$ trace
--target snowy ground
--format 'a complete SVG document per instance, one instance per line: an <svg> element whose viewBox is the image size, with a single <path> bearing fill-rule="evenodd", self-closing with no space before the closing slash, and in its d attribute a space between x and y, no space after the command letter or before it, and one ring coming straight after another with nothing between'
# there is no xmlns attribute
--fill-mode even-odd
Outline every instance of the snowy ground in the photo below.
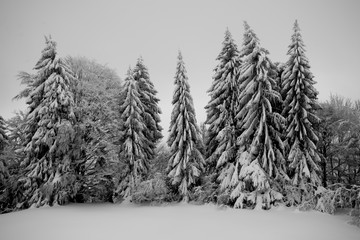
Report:
<svg viewBox="0 0 360 240"><path fill-rule="evenodd" d="M301 212L287 208L279 208L268 211L243 210L226 208L222 209L212 205L199 206L183 204L164 206L137 206L129 204L114 205L110 204L74 204L72 205L49 208L31 209L18 212L0 215L0 240L40 240L45 239L58 240L88 240L135 239L158 240L165 239L169 240L180 239L200 239L213 240L232 239L267 240L274 239L278 240L287 239L295 240L316 239L337 240L341 239L348 240L360 240L360 229L347 223L348 217L341 215L333 216L317 212Z"/></svg>

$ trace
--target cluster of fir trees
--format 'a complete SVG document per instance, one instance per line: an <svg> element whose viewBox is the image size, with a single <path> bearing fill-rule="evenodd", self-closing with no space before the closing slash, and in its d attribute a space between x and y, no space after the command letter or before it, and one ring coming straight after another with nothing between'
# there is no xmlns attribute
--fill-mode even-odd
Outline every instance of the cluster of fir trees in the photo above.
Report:
<svg viewBox="0 0 360 240"><path fill-rule="evenodd" d="M222 50L217 58L218 62L209 92L210 100L206 107L207 119L201 131L197 124L187 76L181 53L179 53L174 84L173 108L168 139L169 152L164 154L169 158L160 157L156 145L162 137L160 124L158 101L155 90L143 61L140 57L134 69L129 69L124 84L114 81L104 81L113 78L111 74L106 76L97 73L91 74L94 66L85 61L70 58L65 61L56 57L56 43L46 37L46 46L35 68L36 74L21 73L20 77L27 86L17 97L26 97L29 108L22 125L23 139L18 140L17 152L21 161L21 174L16 189L16 194L11 197L17 208L36 206L60 204L70 201L78 201L81 193L83 201L90 201L89 196L98 197L100 191L106 195L101 201L107 201L118 195L123 198L134 197L139 200L166 199L170 201L174 199L212 201L226 199L225 203L237 207L254 206L258 208L267 208L277 200L285 200L291 204L299 203L321 183L318 175L320 158L316 145L319 139L316 129L319 119L314 112L319 108L316 99L317 94L297 21L294 25L294 31L288 53L290 59L284 64L273 64L268 56L268 51L260 46L260 41L246 22L242 49L238 50L230 33L226 31ZM109 95L96 93L96 89L105 82L105 91L114 91ZM88 81L95 76L99 79L94 86L89 87ZM168 195L173 192L177 197L163 197L158 195ZM161 169L163 174L154 174L154 169ZM5 132L1 139L3 143L7 140ZM96 95L105 95L100 102Z"/></svg>
<svg viewBox="0 0 360 240"><path fill-rule="evenodd" d="M247 204L254 205L258 208L268 208L273 201L286 199L290 203L298 203L302 201L303 193L309 193L320 184L318 164L320 160L316 147L317 138L315 126L319 121L314 112L318 109L313 79L297 22L295 22L291 45L289 47L289 61L280 67L272 63L268 56L268 51L260 46L260 41L246 22L243 47L239 52L229 31L226 32L222 50L218 57L219 63L215 70L214 81L209 92L211 99L207 107L207 119L205 124L209 126L205 134L205 154L200 132L197 124L185 68L181 53L179 55L175 78L175 87L168 143L170 153L166 173L171 185L183 200L196 199L195 186L204 185L204 175L212 176L207 179L214 180L215 197L228 196L227 204L243 207ZM120 111L124 120L123 131L127 132L121 152L126 160L129 170L118 189L125 196L133 195L139 185L146 177L151 159L148 137L145 137L142 113L146 111L141 100L142 89L133 79L133 75L129 69L125 85L126 96Z"/></svg>
<svg viewBox="0 0 360 240"><path fill-rule="evenodd" d="M146 172L149 160L154 158L156 144L162 136L159 116L160 110L157 105L158 100L146 68L140 58L123 86L114 72L85 59L77 58L62 59L57 57L56 44L50 37L46 37L46 45L34 69L36 73L32 74L21 72L18 76L26 86L15 98L27 98L28 110L26 114L19 114L13 122L9 121L8 126L11 144L8 141L3 122L1 122L1 146L9 145L18 155L12 157L8 154L2 156L1 163L9 163L12 159L20 163L13 179L6 176L8 168L2 165L0 170L5 176L1 182L1 211L60 204L70 202L112 201L114 193L118 193L126 182L126 191L119 194L124 198L134 182Z"/></svg>
<svg viewBox="0 0 360 240"><path fill-rule="evenodd" d="M232 204L236 207L243 207L247 204L253 205L257 208L268 208L273 201L286 199L293 202L301 202L302 193L307 193L309 189L317 186L321 183L318 175L320 158L316 146L318 139L315 127L319 120L315 113L319 106L316 99L317 93L314 87L315 82L311 73L309 63L305 55L305 51L298 23L294 23L294 30L288 52L289 60L281 68L271 62L268 56L269 52L261 46L259 40L253 30L244 22L245 30L242 49L238 50L229 31L226 32L222 50L217 59L219 63L215 69L214 81L209 92L211 99L206 107L208 131L206 138L206 152L208 171L218 183L217 196L228 196L227 203Z"/></svg>

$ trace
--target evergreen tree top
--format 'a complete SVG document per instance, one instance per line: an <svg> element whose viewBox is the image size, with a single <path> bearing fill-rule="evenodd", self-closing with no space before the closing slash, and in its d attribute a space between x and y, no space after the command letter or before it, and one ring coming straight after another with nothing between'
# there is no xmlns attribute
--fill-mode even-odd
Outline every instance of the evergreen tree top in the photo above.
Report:
<svg viewBox="0 0 360 240"><path fill-rule="evenodd" d="M152 82L150 80L150 76L147 68L144 63L142 56L140 56L137 60L137 62L133 70L133 75L135 80L140 82L141 86L142 84L141 88L145 88L143 89L152 93L152 94L156 94L157 92L154 88L154 86Z"/></svg>
<svg viewBox="0 0 360 240"><path fill-rule="evenodd" d="M143 110L144 112L143 105L139 98L138 86L135 81L133 77L131 68L129 68L127 72L127 75L124 81L124 91L123 89L124 102L121 104L119 109L122 114L122 117L128 116L125 118L127 118L132 114L136 114L136 119L140 119L140 114ZM143 129L143 124L144 123L138 124L142 126L141 129ZM125 124L127 124L127 121L125 121Z"/></svg>
<svg viewBox="0 0 360 240"><path fill-rule="evenodd" d="M176 70L174 85L175 83L175 89L174 91L172 104L176 106L184 104L182 108L181 106L181 111L185 111L189 113L194 115L194 122L196 122L195 117L195 111L193 105L193 100L190 94L190 86L188 82L188 79L184 61L183 60L182 54L179 50L178 56L178 60ZM173 112L172 117L176 115Z"/></svg>
<svg viewBox="0 0 360 240"><path fill-rule="evenodd" d="M213 94L218 95L213 91L218 87L217 85L225 87L222 81L231 81L232 86L236 83L233 81L237 78L233 76L238 74L238 68L241 63L239 56L239 52L228 28L225 33L225 37L223 42L221 51L216 59L219 61L218 65L214 68L215 74L213 77L214 81L211 88L207 91L212 95Z"/></svg>
<svg viewBox="0 0 360 240"><path fill-rule="evenodd" d="M184 63L181 51L179 51L178 54L178 59L176 73L175 79L174 83L177 84L181 84L183 83L188 88L189 86L187 82L188 78L187 76L187 72L185 68L185 63Z"/></svg>
<svg viewBox="0 0 360 240"><path fill-rule="evenodd" d="M289 49L287 53L290 57L286 64L287 66L283 74L282 78L285 79L294 80L300 78L305 80L312 85L317 82L313 80L313 76L310 70L310 65L308 60L305 54L305 45L303 42L298 21L296 20L293 28L294 32L291 38L291 44L289 45ZM319 93L310 85L305 88L306 91L311 92L314 97ZM288 91L288 87L285 82L283 91ZM299 76L297 72L301 73Z"/></svg>
<svg viewBox="0 0 360 240"><path fill-rule="evenodd" d="M299 25L297 19L294 24L293 29L294 32L291 37L291 44L289 45L289 49L287 54L290 55L294 54L296 50L299 55L303 55L306 51L305 49L305 45L303 41Z"/></svg>
<svg viewBox="0 0 360 240"><path fill-rule="evenodd" d="M232 37L232 35L227 27L225 34L225 36L224 40L222 44L222 49L216 60L218 60L226 62L233 58L234 56L237 57L239 53L237 46Z"/></svg>
<svg viewBox="0 0 360 240"><path fill-rule="evenodd" d="M139 68L140 69L146 69L147 74L148 74L148 70L144 63L144 60L142 56L140 55L137 60L136 64L134 68L134 72L135 70L135 69Z"/></svg>
<svg viewBox="0 0 360 240"><path fill-rule="evenodd" d="M259 41L259 40L257 36L253 30L250 26L245 20L244 22L244 30L245 30L244 34L244 38L245 40L249 38L256 39L258 43Z"/></svg>
<svg viewBox="0 0 360 240"><path fill-rule="evenodd" d="M133 75L133 71L131 67L129 66L128 70L127 71L125 81L124 79L125 82L128 81L134 80Z"/></svg>
<svg viewBox="0 0 360 240"><path fill-rule="evenodd" d="M137 60L136 64L133 70L135 74L144 75L149 76L148 71L145 65L144 66L144 61L141 55Z"/></svg>
<svg viewBox="0 0 360 240"><path fill-rule="evenodd" d="M225 45L227 43L231 43L235 45L236 45L234 42L233 37L232 39L232 35L229 29L227 28L225 32L225 38L223 44Z"/></svg>
<svg viewBox="0 0 360 240"><path fill-rule="evenodd" d="M182 52L179 50L178 53L178 59L179 61L177 62L181 62L184 63L183 60Z"/></svg>
<svg viewBox="0 0 360 240"><path fill-rule="evenodd" d="M250 28L249 24L245 21L244 22L244 30L245 30L243 39L243 46L239 54L240 57L242 58L247 56L254 51L253 50L253 49L258 48L260 48L260 42L257 36L254 31Z"/></svg>
<svg viewBox="0 0 360 240"><path fill-rule="evenodd" d="M143 61L144 62L142 55L141 57L141 54L137 60L137 63L143 65Z"/></svg>
<svg viewBox="0 0 360 240"><path fill-rule="evenodd" d="M39 59L34 68L36 70L38 70L42 68L50 61L55 59L56 55L56 42L52 40L51 36L47 37L46 35L45 38L46 47L42 50L40 59ZM46 61L44 60L49 59Z"/></svg>
<svg viewBox="0 0 360 240"><path fill-rule="evenodd" d="M294 28L294 32L300 32L300 28L298 22L298 20L295 20L293 30Z"/></svg>

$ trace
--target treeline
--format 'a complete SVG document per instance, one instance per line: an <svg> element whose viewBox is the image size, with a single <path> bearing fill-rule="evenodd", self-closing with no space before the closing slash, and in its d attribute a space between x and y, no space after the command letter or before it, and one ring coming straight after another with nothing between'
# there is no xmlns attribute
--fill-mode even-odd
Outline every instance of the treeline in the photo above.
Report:
<svg viewBox="0 0 360 240"><path fill-rule="evenodd" d="M281 203L332 212L337 207L354 207L360 204L360 103L333 96L328 102L318 103L315 85L299 27L295 21L286 63L273 63L269 57L269 52L261 46L260 41L246 21L242 49L238 48L227 29L209 93L210 99L206 107L207 120L199 126L197 122L183 57L179 51L174 84L173 107L167 144L160 144L163 137L161 133L159 99L143 59L139 58L133 69L129 69L125 79L121 81L113 70L84 58L58 58L56 54L56 43L50 38L46 38L46 44L32 74L21 72L18 76L27 87L14 98L26 98L28 109L25 113L21 112L6 122L0 117L0 170L1 212L7 212L19 209L77 202L117 202L126 199L139 203L156 203L179 201L210 202L241 208L269 209L273 205Z"/></svg>

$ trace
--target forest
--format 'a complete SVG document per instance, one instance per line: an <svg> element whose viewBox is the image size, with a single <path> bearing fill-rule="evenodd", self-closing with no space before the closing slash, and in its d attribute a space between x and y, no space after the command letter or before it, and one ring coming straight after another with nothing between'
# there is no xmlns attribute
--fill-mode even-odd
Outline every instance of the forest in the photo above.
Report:
<svg viewBox="0 0 360 240"><path fill-rule="evenodd" d="M19 72L18 77L25 87L14 99L26 99L27 109L6 120L0 116L0 212L5 213L35 207L82 203L106 202L119 203L127 200L137 204L157 204L185 201L199 204L210 203L237 208L260 209L269 209L280 204L297 207L304 210L313 209L332 214L337 208L351 208L357 211L357 220L360 225L360 100L352 100L333 94L328 101L318 102L316 89L298 22L295 21L287 54L289 59L284 63L272 62L266 49L261 46L259 38L245 21L241 49L236 45L229 30L226 31L214 71L211 87L208 91L209 101L205 108L207 119L203 124L197 122L183 56L179 51L175 72L170 129L162 129L157 93L144 60L140 57L123 80L111 68L84 57L71 57L61 58L57 56L56 43L50 36L45 38L45 46L32 72ZM163 136L163 131L168 131L167 140Z"/></svg>

